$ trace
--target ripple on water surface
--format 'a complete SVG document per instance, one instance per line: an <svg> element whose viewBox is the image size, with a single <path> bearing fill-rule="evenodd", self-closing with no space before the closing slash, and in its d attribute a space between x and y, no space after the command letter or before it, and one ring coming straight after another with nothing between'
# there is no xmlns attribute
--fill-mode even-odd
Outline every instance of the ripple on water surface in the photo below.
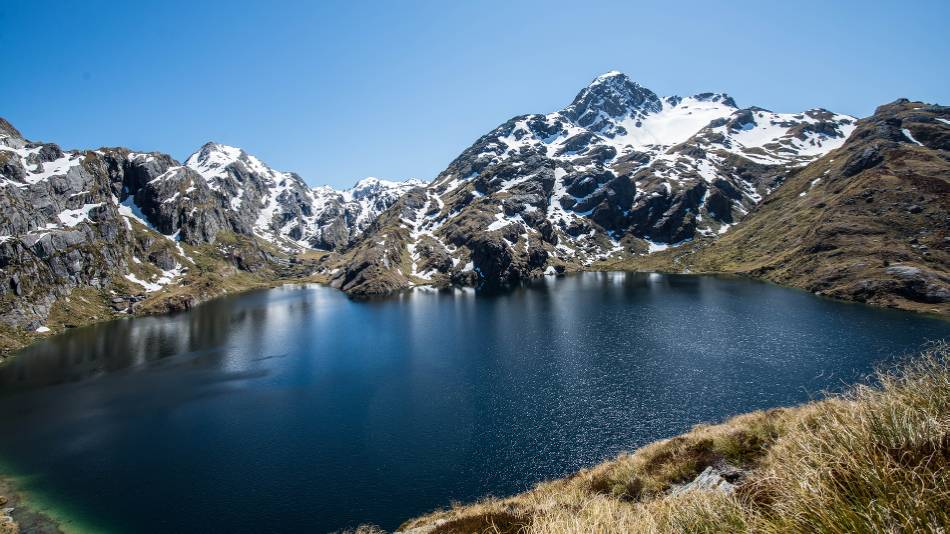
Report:
<svg viewBox="0 0 950 534"><path fill-rule="evenodd" d="M546 280L502 294L475 296L471 291L417 292L379 301L353 302L335 290L316 286L292 286L219 299L178 315L139 318L78 329L26 349L0 371L0 425L18 431L0 435L0 456L50 501L66 502L97 524L128 532L202 532L211 521L218 531L236 532L271 530L324 532L371 521L391 529L402 520L450 502L519 491L540 480L560 476L656 439L685 431L692 425L755 409L797 403L859 379L878 362L913 351L927 341L950 336L950 323L944 320L822 299L809 294L746 280L698 276L592 273Z"/></svg>

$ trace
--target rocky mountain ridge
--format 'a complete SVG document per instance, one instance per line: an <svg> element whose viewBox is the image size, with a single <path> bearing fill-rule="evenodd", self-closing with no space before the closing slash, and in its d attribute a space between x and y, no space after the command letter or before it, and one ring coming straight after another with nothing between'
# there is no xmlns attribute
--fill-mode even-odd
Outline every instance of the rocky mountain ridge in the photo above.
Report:
<svg viewBox="0 0 950 534"><path fill-rule="evenodd" d="M739 109L731 96L708 92L688 97L660 97L615 70L595 78L565 109L545 115L522 115L505 122L469 147L423 190L405 195L368 230L332 271L333 285L357 295L384 293L419 284L506 285L540 274L591 268L595 263L655 251L692 239L723 234L780 184L785 175L841 145L854 128L855 118L816 109L797 114L778 114L759 108Z"/></svg>
<svg viewBox="0 0 950 534"><path fill-rule="evenodd" d="M101 149L87 152L63 151L56 145L26 142L13 127L4 121L0 138L1 212L0 231L0 267L8 279L0 288L5 305L2 322L31 329L43 328L39 321L48 316L54 302L69 295L71 290L85 285L100 290L116 283L127 287L126 281L147 291L183 275L190 263L180 244L200 245L214 241L220 231L244 233L248 230L232 217L199 177L166 156L136 153L123 149Z"/></svg>
<svg viewBox="0 0 950 534"><path fill-rule="evenodd" d="M417 180L394 182L371 177L360 181L350 189L338 190L328 186L310 188L297 173L275 171L257 158L236 147L210 142L186 159L185 165L203 176L212 190L221 192L229 199L231 208L251 227L256 235L288 251L310 249L333 250L342 248L351 243L372 220L409 189L424 184Z"/></svg>
<svg viewBox="0 0 950 534"><path fill-rule="evenodd" d="M54 144L29 142L10 124L0 118L0 286L0 336L3 346L16 346L23 333L45 333L52 328L105 319L119 313L131 313L144 305L157 311L187 307L222 292L274 280L296 262L298 274L308 274L302 263L291 258L297 251L345 246L371 219L417 182L397 183L367 178L351 190L311 189L296 174L277 172L238 148L212 143L205 145L182 165L165 154L135 152L121 147L67 152Z"/></svg>
<svg viewBox="0 0 950 534"><path fill-rule="evenodd" d="M784 185L757 207L735 230L722 238L668 253L672 269L717 272L739 272L833 297L880 305L946 314L950 313L950 121L950 108L902 99L878 108L872 116L859 121L853 134L843 146L790 175Z"/></svg>
<svg viewBox="0 0 950 534"><path fill-rule="evenodd" d="M503 287L536 276L597 269L738 272L845 299L943 313L950 299L947 248L948 108L902 100L880 108L874 116L860 120L819 109L784 115L755 107L740 109L728 94L704 93L688 97L661 97L614 71L598 77L560 112L515 117L478 139L431 182L364 179L350 189L310 188L297 174L277 171L238 148L208 142L182 164L167 155L116 148L64 151L55 144L31 142L0 118L0 347L14 348L37 334L125 314L185 308L215 295L288 279L327 282L354 296L385 294L420 285L437 286Z"/></svg>

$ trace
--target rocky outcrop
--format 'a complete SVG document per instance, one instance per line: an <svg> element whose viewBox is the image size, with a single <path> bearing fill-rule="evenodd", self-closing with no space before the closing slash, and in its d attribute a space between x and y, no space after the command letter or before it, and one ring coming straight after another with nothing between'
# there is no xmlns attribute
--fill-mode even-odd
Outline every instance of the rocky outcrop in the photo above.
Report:
<svg viewBox="0 0 950 534"><path fill-rule="evenodd" d="M372 178L361 180L352 188L340 191L327 186L312 189L295 173L275 171L256 157L238 148L216 143L208 143L187 159L186 165L203 176L210 188L228 198L230 207L244 225L260 237L287 251L298 251L306 249L338 250L350 245L371 222L408 190L422 183L418 181L394 182Z"/></svg>
<svg viewBox="0 0 950 534"><path fill-rule="evenodd" d="M0 324L28 331L43 330L54 305L66 299L78 287L120 296L155 291L172 282L184 278L196 263L181 245L200 247L215 244L220 233L248 236L250 228L228 208L228 199L212 190L201 176L165 155L136 153L120 148L105 148L93 151L64 151L56 145L28 142L5 121L0 126L0 278Z"/></svg>
<svg viewBox="0 0 950 534"><path fill-rule="evenodd" d="M745 474L744 471L724 463L720 463L714 466L708 466L690 482L672 487L669 493L675 495L693 491L717 491L729 494L735 493L736 484L739 483Z"/></svg>

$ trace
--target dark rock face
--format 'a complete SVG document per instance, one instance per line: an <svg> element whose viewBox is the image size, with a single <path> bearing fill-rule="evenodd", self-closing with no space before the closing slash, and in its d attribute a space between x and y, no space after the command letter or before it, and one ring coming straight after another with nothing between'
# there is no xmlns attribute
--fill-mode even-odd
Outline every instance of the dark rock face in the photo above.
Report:
<svg viewBox="0 0 950 534"><path fill-rule="evenodd" d="M248 235L251 229L229 210L227 198L211 190L199 174L179 165L167 155L134 153L117 147L83 152L64 152L57 145L32 143L21 138L14 128L4 121L0 122L0 270L1 323L32 331L44 324L54 304L78 288L90 288L97 291L151 291L183 275L194 262L181 250L181 244L198 246L214 244L221 233Z"/></svg>
<svg viewBox="0 0 950 534"><path fill-rule="evenodd" d="M140 208L143 215L164 235L176 235L179 240L194 245L213 243L220 231L233 231L239 234L250 235L251 228L228 208L228 204L224 196L213 192L202 177L190 169L180 166L167 155L157 154L129 158L126 152L99 150L97 154L110 177L112 195L122 203L132 203Z"/></svg>
<svg viewBox="0 0 950 534"><path fill-rule="evenodd" d="M543 269L547 258L547 252L542 248L529 246L527 253L522 256L515 256L505 240L502 236L488 234L479 236L471 240L468 244L470 248L473 265L478 275L476 279L479 288L499 288L506 287L540 274L539 270Z"/></svg>
<svg viewBox="0 0 950 534"><path fill-rule="evenodd" d="M916 267L900 265L894 265L885 269L886 273L893 275L898 287L893 288L895 292L911 300L929 303L943 303L950 302L950 277L933 271L925 271Z"/></svg>
<svg viewBox="0 0 950 534"><path fill-rule="evenodd" d="M850 156L846 165L842 170L842 176L846 178L853 176L865 170L875 166L884 161L879 146L870 146Z"/></svg>

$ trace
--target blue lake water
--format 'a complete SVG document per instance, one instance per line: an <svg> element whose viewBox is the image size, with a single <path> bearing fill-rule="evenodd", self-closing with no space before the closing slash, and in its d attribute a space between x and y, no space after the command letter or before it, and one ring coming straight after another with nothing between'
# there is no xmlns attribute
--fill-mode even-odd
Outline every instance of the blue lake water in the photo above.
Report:
<svg viewBox="0 0 950 534"><path fill-rule="evenodd" d="M878 363L915 351L926 341L950 337L950 322L930 317L831 301L807 293L742 279L630 273L593 273L545 280L506 293L478 296L470 292L416 292L378 301L351 301L335 290L317 286L290 286L219 299L182 314L124 320L73 330L26 349L0 370L0 461L31 490L99 530L121 532L325 532L370 522L392 529L403 520L451 502L522 491L540 480L561 476L656 439L746 411L802 402L861 379Z"/></svg>

